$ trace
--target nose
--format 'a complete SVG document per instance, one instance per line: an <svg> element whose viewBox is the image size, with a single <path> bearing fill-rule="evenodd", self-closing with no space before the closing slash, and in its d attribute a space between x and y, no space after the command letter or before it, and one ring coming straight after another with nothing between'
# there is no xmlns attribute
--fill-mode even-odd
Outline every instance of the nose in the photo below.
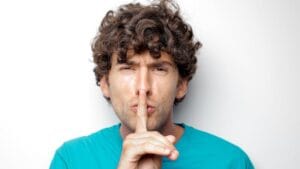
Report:
<svg viewBox="0 0 300 169"><path fill-rule="evenodd" d="M146 93L146 97L147 96L151 95L151 81L147 68L140 68L140 69L137 75L137 77L138 75L137 80L136 95L138 96L139 95L141 91L144 91Z"/></svg>

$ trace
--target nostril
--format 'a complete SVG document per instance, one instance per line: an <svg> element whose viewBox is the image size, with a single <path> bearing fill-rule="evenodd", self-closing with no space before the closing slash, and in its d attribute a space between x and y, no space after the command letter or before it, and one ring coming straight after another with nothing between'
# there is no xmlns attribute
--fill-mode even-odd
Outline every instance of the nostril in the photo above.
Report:
<svg viewBox="0 0 300 169"><path fill-rule="evenodd" d="M143 93L148 96L151 94L150 90L144 89L139 89L138 91L137 89L136 95L141 95L139 94Z"/></svg>

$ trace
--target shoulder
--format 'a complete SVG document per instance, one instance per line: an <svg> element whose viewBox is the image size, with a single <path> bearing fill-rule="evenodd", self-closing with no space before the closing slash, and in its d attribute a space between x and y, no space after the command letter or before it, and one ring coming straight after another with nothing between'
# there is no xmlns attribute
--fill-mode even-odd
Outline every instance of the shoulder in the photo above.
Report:
<svg viewBox="0 0 300 169"><path fill-rule="evenodd" d="M200 145L198 146L204 145L207 147L211 148L218 149L222 148L223 150L234 151L240 151L241 149L241 148L234 144L220 137L210 133L200 130L186 124L182 124L182 125L185 129L184 136L186 140L190 140L188 141L192 144Z"/></svg>
<svg viewBox="0 0 300 169"><path fill-rule="evenodd" d="M96 132L90 134L86 136L82 136L65 141L57 150L57 152L63 155L72 154L83 153L83 152L93 148L101 146L101 145L106 143L108 140L109 137L111 141L114 137L117 138L118 138L119 131L118 133L119 125L120 124L115 124L115 125L105 128L102 129Z"/></svg>
<svg viewBox="0 0 300 169"><path fill-rule="evenodd" d="M80 168L95 168L100 165L103 168L107 168L106 165L110 165L113 166L115 159L107 157L107 154L114 152L118 152L119 142L121 142L119 131L119 123L110 127L105 128L86 136L79 137L69 140L65 142L57 149L55 154L51 163L51 169Z"/></svg>
<svg viewBox="0 0 300 169"><path fill-rule="evenodd" d="M220 137L215 135L195 128L186 124L181 124L185 129L184 137L181 141L186 142L179 145L184 149L190 149L191 146L193 146L195 150L191 150L193 154L199 154L206 157L211 157L212 159L216 159L221 163L222 161L227 164L231 164L233 166L240 165L238 166L244 165L249 166L245 168L253 168L252 164L248 156L244 151L244 150L235 144L228 141Z"/></svg>

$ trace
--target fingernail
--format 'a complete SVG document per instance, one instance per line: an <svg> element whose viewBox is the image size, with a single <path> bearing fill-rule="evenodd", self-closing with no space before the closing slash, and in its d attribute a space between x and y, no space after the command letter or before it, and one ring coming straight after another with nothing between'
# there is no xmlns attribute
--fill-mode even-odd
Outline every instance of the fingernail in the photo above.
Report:
<svg viewBox="0 0 300 169"><path fill-rule="evenodd" d="M172 153L173 158L176 158L178 156L179 152L176 150L175 149Z"/></svg>
<svg viewBox="0 0 300 169"><path fill-rule="evenodd" d="M171 150L167 148L166 147L165 152L169 154L171 151Z"/></svg>

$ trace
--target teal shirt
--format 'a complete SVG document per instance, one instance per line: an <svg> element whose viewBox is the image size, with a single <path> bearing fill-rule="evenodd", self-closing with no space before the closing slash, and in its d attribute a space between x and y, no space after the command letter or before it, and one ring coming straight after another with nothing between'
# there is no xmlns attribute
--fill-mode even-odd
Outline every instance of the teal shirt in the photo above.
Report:
<svg viewBox="0 0 300 169"><path fill-rule="evenodd" d="M163 157L162 162L162 169L187 169L185 168L194 169L254 169L253 165L246 154L238 147L216 136L199 130L185 124L179 124L184 128L184 132L182 136L175 145L180 154L178 159L174 161L170 160L166 157ZM115 169L117 168L122 148L122 138L119 131L120 123L115 125L101 130L88 136L77 138L64 143L56 152L50 166L50 169Z"/></svg>

